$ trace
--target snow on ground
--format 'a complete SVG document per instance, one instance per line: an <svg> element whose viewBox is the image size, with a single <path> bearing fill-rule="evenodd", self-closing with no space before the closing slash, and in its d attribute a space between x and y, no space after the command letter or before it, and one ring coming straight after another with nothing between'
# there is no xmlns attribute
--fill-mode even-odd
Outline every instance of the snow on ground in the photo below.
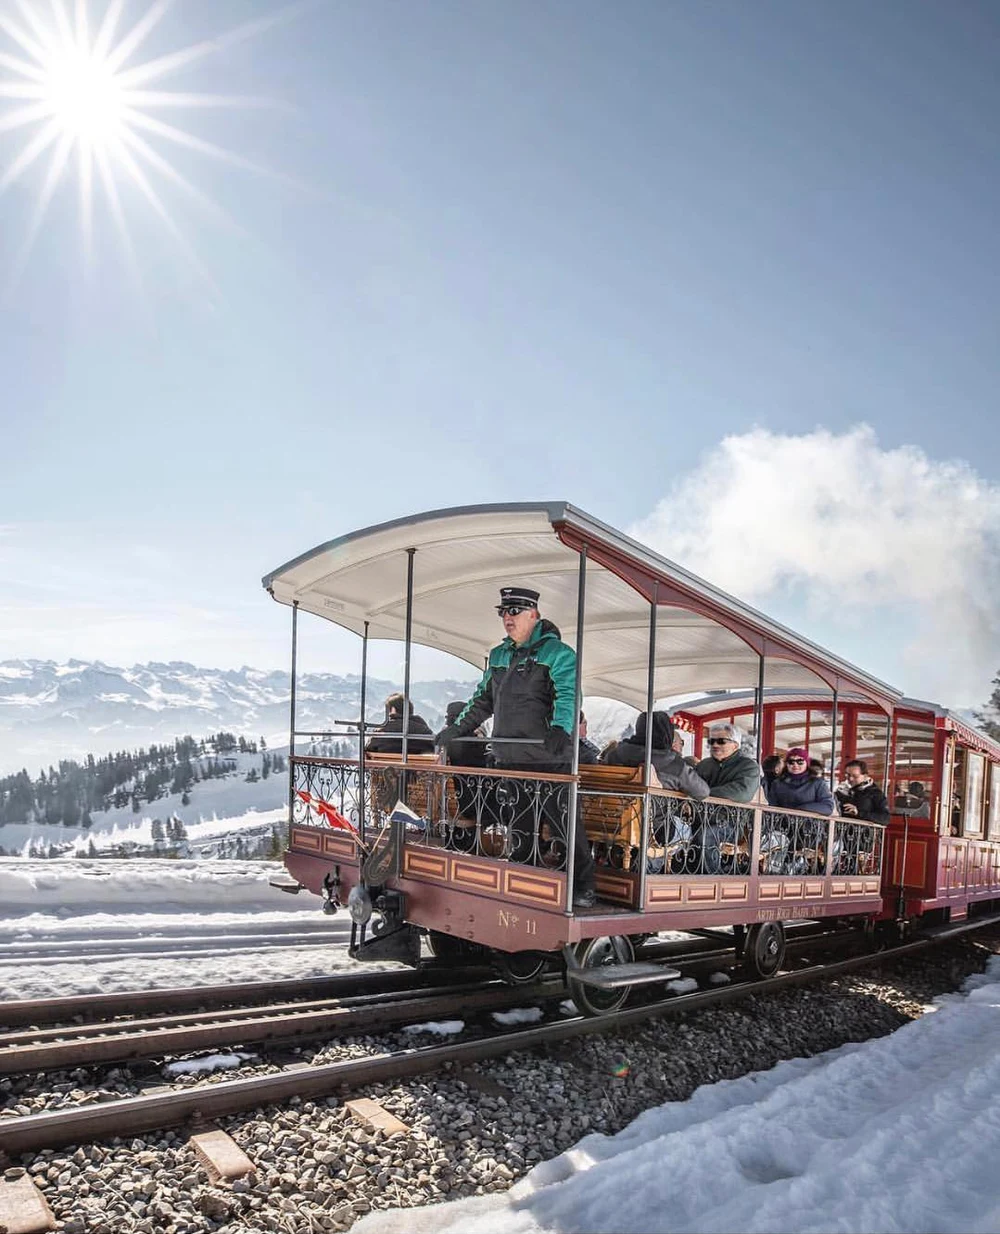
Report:
<svg viewBox="0 0 1000 1234"><path fill-rule="evenodd" d="M936 1010L885 1038L846 1046L814 1058L784 1062L769 1071L701 1087L687 1100L650 1109L613 1138L594 1133L555 1159L540 1164L507 1193L423 1208L371 1213L353 1225L352 1234L559 1234L564 1231L665 1234L669 1231L859 1232L878 1231L895 1234L930 1231L994 1234L1000 1227L1000 1196L995 1173L1000 1146L1000 957L993 957L986 973L967 982L964 993L939 999Z"/></svg>
<svg viewBox="0 0 1000 1234"><path fill-rule="evenodd" d="M293 896L270 887L267 879L283 870L279 864L258 862L149 860L59 861L0 859L0 999L45 997L81 993L317 976L361 968L348 957L349 923L346 913L324 916L319 898L304 891Z"/></svg>
<svg viewBox="0 0 1000 1234"><path fill-rule="evenodd" d="M45 860L0 859L0 905L5 918L23 912L44 912L64 915L86 909L111 913L119 909L132 912L189 910L199 912L227 910L302 912L317 908L320 901L304 892L293 896L270 887L267 880L284 869L279 863L224 861L207 862L162 859L46 861Z"/></svg>
<svg viewBox="0 0 1000 1234"><path fill-rule="evenodd" d="M217 1071L236 1068L246 1061L253 1059L258 1056L251 1053L237 1052L224 1054L210 1054L197 1059L181 1060L166 1064L162 1070L165 1077L174 1078L180 1075L195 1075L210 1074Z"/></svg>
<svg viewBox="0 0 1000 1234"><path fill-rule="evenodd" d="M507 1026L518 1024L528 1024L537 1022L544 1018L544 1011L538 1006L522 1008L514 1008L504 1011L492 1011L492 1017L497 1023Z"/></svg>
<svg viewBox="0 0 1000 1234"><path fill-rule="evenodd" d="M463 1020L447 1020L427 1022L403 1026L402 1032L409 1034L424 1034L442 1036L455 1035L461 1033L465 1026Z"/></svg>

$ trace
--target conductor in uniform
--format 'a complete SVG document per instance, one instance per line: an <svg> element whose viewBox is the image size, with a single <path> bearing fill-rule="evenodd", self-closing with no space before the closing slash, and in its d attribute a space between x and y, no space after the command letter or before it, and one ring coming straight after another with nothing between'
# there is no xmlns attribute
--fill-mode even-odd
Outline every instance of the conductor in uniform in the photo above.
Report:
<svg viewBox="0 0 1000 1234"><path fill-rule="evenodd" d="M503 623L505 639L491 650L482 680L459 716L435 737L435 745L447 751L453 742L467 736L492 715L492 737L497 740L493 747L496 770L535 772L539 777L572 772L572 738L576 708L576 653L562 641L558 628L539 613L540 592L525 586L513 585L501 588L497 612ZM514 860L530 860L536 841L534 822L530 781L510 780L507 791L508 803L513 799ZM580 817L574 825L575 864L574 907L585 908L595 905L594 862ZM555 834L564 835L565 785L552 785L544 794L540 813Z"/></svg>

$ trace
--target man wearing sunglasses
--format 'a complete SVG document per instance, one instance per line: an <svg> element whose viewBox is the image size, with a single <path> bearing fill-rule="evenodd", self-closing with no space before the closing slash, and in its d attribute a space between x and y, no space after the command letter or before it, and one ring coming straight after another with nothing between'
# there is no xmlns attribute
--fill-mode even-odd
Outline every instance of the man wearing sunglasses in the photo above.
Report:
<svg viewBox="0 0 1000 1234"><path fill-rule="evenodd" d="M572 765L572 737L576 708L576 651L562 642L558 628L538 613L539 593L530 587L513 585L501 588L498 609L506 638L490 652L486 671L474 694L458 718L435 737L435 745L447 751L454 741L470 734L492 715L492 738L498 739L493 747L496 768L535 772L540 776L569 773ZM505 788L508 813L513 815L515 836L512 860L531 860L539 838L534 834L533 815L524 781L511 780ZM591 907L596 899L593 887L594 862L582 823L578 818L575 829L575 907ZM555 787L541 806L551 830L561 834L563 826Z"/></svg>
<svg viewBox="0 0 1000 1234"><path fill-rule="evenodd" d="M756 761L740 753L741 735L738 729L730 723L720 723L711 725L708 739L709 757L702 760L696 768L698 774L709 784L712 797L723 798L739 802L749 802L754 799L760 784L760 773Z"/></svg>
<svg viewBox="0 0 1000 1234"><path fill-rule="evenodd" d="M697 765L696 772L710 787L711 797L727 799L736 802L749 802L755 799L760 783L760 772L756 761L740 752L742 736L738 728L730 723L719 723L711 725L708 738L709 756ZM734 824L707 821L698 837L702 851L702 864L699 872L716 875L722 871L723 846L736 843L738 838Z"/></svg>

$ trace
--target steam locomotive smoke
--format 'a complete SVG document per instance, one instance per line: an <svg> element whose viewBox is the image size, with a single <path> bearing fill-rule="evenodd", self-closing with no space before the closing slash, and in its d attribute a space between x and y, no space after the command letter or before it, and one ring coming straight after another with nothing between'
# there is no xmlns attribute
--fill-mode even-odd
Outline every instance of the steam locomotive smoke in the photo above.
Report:
<svg viewBox="0 0 1000 1234"><path fill-rule="evenodd" d="M913 695L960 706L981 703L1000 664L1000 492L963 461L937 462L914 445L882 450L871 427L861 425L839 435L820 428L806 435L780 435L759 428L723 440L631 532L669 557L738 596L780 616L797 599L823 625L823 642ZM835 643L828 632L836 625L844 634Z"/></svg>

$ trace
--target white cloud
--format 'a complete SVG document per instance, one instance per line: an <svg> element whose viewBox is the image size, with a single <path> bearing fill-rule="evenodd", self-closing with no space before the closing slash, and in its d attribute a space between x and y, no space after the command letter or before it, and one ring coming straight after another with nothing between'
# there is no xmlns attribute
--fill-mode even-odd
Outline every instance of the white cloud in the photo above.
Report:
<svg viewBox="0 0 1000 1234"><path fill-rule="evenodd" d="M872 429L864 424L839 435L822 429L799 436L779 435L760 428L722 440L631 533L701 576L761 608L790 591L803 594L811 608L822 611L825 625L883 622L895 633L900 650L901 684L909 695L931 697L952 705L982 700L1000 661L1000 488L984 480L965 461L935 462L916 446L882 450Z"/></svg>

